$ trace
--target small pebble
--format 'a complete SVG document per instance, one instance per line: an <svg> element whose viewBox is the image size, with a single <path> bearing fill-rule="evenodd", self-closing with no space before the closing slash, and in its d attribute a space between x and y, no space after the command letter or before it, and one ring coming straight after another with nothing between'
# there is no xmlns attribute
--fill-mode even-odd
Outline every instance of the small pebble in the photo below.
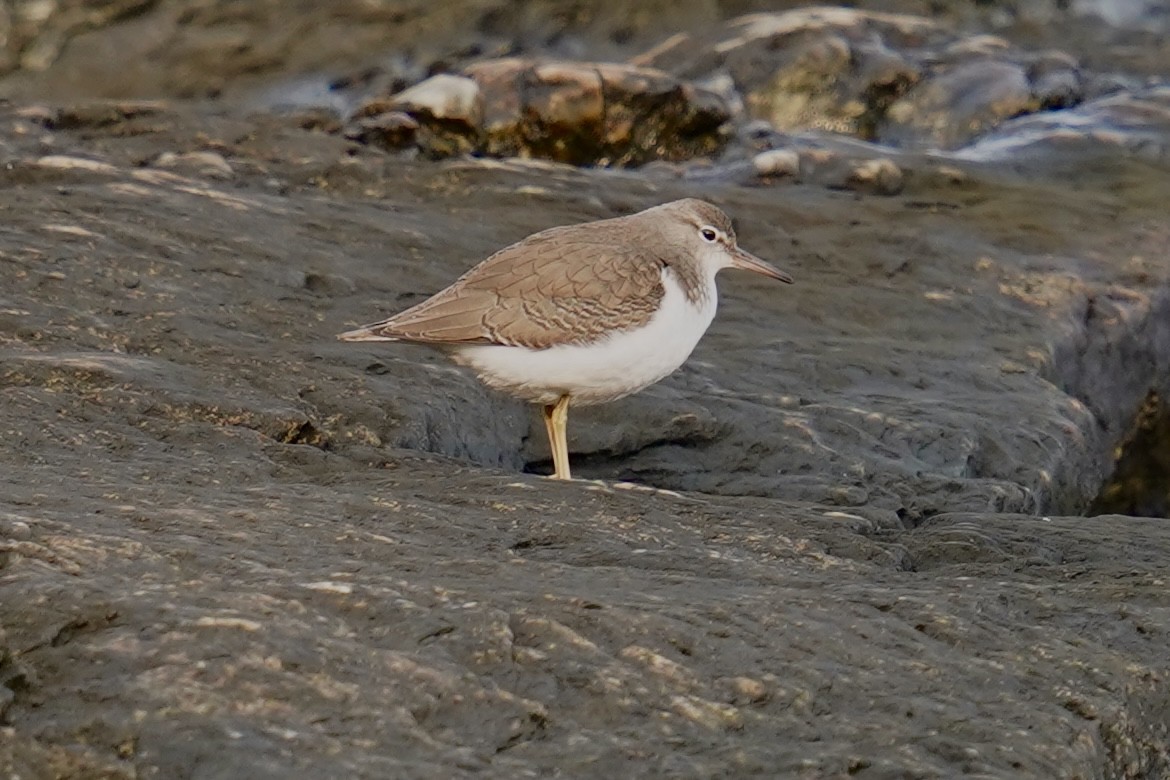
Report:
<svg viewBox="0 0 1170 780"><path fill-rule="evenodd" d="M764 151L755 155L752 160L753 168L757 176L786 176L797 177L800 172L800 155L795 151L784 149Z"/></svg>
<svg viewBox="0 0 1170 780"><path fill-rule="evenodd" d="M224 157L218 153L209 151L202 151L179 153L167 151L159 155L153 163L154 167L168 169L179 169L216 178L228 178L232 176L234 171Z"/></svg>

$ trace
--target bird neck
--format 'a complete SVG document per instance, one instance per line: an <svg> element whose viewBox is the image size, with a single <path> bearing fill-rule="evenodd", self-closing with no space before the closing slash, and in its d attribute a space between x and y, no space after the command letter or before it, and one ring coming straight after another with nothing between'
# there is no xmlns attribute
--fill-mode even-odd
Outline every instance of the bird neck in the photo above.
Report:
<svg viewBox="0 0 1170 780"><path fill-rule="evenodd" d="M668 264L665 269L665 273L677 283L690 303L698 308L703 308L714 293L714 281L713 274L706 273L704 268L700 264L686 261Z"/></svg>

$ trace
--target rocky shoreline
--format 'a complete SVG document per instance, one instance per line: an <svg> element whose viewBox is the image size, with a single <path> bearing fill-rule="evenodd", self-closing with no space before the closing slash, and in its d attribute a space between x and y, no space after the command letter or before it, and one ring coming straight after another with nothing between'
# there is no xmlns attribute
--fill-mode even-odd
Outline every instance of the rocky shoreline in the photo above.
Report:
<svg viewBox="0 0 1170 780"><path fill-rule="evenodd" d="M1102 504L1119 453L1159 427L1170 380L1170 80L1164 17L1152 6L1135 17L1106 2L961 4L940 15L913 1L852 9L673 3L655 16L622 5L482 4L336 3L294 12L274 3L133 1L4 11L0 119L0 394L0 771L20 778L509 777L516 776L1146 778L1170 773L1166 680L1170 535L1165 519L1085 513L1164 506L1163 475L1139 465L1118 473L1127 497ZM528 408L495 394L426 349L338 345L332 334L421 300L493 250L544 227L623 214L688 195L709 198L734 216L745 247L792 270L799 284L784 291L726 278L717 323L681 372L638 396L576 415L570 441L578 483L552 485L544 433Z"/></svg>

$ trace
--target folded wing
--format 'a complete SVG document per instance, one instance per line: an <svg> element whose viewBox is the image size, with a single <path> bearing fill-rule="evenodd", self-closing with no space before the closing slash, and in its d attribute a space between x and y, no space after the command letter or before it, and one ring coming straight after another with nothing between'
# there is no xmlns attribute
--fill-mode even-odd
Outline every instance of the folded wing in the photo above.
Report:
<svg viewBox="0 0 1170 780"><path fill-rule="evenodd" d="M338 336L344 340L402 340L436 345L491 344L545 348L561 344L589 343L608 331L638 327L653 315L663 297L662 272L665 264L641 247L637 250L606 239L594 223L587 231L576 225L540 232L489 257L440 293L393 317Z"/></svg>

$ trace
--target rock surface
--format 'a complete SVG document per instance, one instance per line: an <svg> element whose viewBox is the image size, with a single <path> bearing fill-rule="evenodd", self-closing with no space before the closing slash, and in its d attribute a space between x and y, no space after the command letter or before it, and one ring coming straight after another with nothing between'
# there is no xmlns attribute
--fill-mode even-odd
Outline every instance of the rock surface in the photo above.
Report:
<svg viewBox="0 0 1170 780"><path fill-rule="evenodd" d="M463 75L439 74L393 95L369 98L356 108L357 126L347 134L353 139L372 140L389 149L416 148L432 159L470 153L502 157L537 157L576 165L635 166L658 160L676 161L717 152L728 139L723 127L732 114L720 97L655 69L608 63L577 63L506 58L482 61L466 68ZM390 117L406 113L416 125L417 132L387 134L378 132ZM368 117L384 118L371 124Z"/></svg>
<svg viewBox="0 0 1170 780"><path fill-rule="evenodd" d="M184 102L218 77L229 94L242 59L173 47L174 41L253 41L250 55L271 78L297 76L309 57L351 68L354 40L308 15L276 25L277 4L116 3L78 28L61 15L22 23L17 63L52 29L73 31L70 46L28 61L3 84L18 98L0 109L0 578L0 774L25 778L219 778L625 776L1145 778L1170 774L1168 661L1170 529L1163 518L1084 517L1142 409L1170 394L1170 239L1163 89L1155 85L1095 96L1012 137L1042 139L1010 150L991 144L1033 117L1005 121L956 154L930 154L816 134L744 129L721 159L611 172L531 160L415 159L363 138L328 113L257 111L251 102ZM574 414L570 443L581 482L551 484L543 432L532 414L421 347L340 345L332 334L419 301L495 249L546 226L624 214L684 195L708 198L734 214L742 245L794 272L793 288L724 274L720 317L680 373L632 399ZM181 30L137 93L109 82L119 101L75 100L61 87L80 53L116 45L146 30ZM539 28L553 4L494 27L439 26L440 3L401 11L393 36L488 42L504 27ZM607 48L623 24L637 52L662 21L615 7L564 32ZM427 123L391 104L365 118L364 132L416 136ZM337 4L326 13L369 27L391 8ZM291 60L273 43L293 29L317 31ZM915 28L962 40L946 19L907 16ZM1075 133L1102 110L1124 133Z"/></svg>

